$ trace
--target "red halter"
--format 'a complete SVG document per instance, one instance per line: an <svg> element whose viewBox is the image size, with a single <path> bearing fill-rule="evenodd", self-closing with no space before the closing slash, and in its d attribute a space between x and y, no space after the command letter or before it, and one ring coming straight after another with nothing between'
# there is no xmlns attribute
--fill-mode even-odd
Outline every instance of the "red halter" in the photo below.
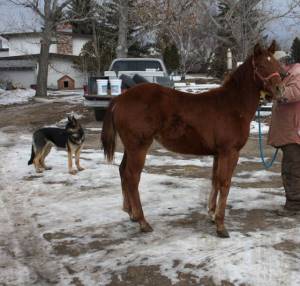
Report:
<svg viewBox="0 0 300 286"><path fill-rule="evenodd" d="M259 73L255 64L254 57L253 55L252 60L252 64L254 72L254 79L255 81L255 76L256 76L263 82L264 88L269 84L268 81L272 78L276 76L280 77L281 78L280 74L277 72L275 72L271 74L266 77L264 77Z"/></svg>

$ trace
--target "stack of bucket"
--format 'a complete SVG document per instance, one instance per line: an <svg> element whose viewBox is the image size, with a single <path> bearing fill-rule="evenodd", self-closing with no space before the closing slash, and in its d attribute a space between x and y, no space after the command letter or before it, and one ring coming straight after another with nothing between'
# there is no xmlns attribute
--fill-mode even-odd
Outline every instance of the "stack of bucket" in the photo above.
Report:
<svg viewBox="0 0 300 286"><path fill-rule="evenodd" d="M111 79L109 80L110 84L110 92L111 96L116 96L121 94L121 90L122 80L120 79ZM108 79L97 79L97 93L99 96L103 96L108 95Z"/></svg>

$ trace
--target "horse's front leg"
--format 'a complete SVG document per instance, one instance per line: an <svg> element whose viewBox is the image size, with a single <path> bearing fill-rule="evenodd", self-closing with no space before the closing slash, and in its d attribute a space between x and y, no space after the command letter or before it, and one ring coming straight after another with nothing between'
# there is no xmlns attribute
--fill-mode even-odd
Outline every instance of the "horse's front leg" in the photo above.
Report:
<svg viewBox="0 0 300 286"><path fill-rule="evenodd" d="M217 172L218 161L218 157L216 154L214 157L212 175L212 188L209 196L208 207L208 215L212 222L215 222L215 217L216 203L217 199L218 191L216 184Z"/></svg>
<svg viewBox="0 0 300 286"><path fill-rule="evenodd" d="M218 202L215 213L215 219L217 230L217 236L225 238L229 237L229 234L225 227L224 223L225 215L225 210L231 182L231 179L238 160L239 154L237 151L232 151L227 153L218 155L218 164L216 174L216 187L219 192Z"/></svg>

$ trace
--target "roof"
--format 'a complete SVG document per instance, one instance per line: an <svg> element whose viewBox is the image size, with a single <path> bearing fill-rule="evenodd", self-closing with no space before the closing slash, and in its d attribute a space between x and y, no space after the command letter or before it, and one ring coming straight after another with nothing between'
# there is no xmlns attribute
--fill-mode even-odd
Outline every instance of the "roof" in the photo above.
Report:
<svg viewBox="0 0 300 286"><path fill-rule="evenodd" d="M29 36L33 36L40 37L42 33L43 32L18 32L14 33L4 33L0 34L0 36L6 39L14 38L18 37ZM84 34L75 33L71 32L60 32L62 31L56 33L59 34L72 35L74 39L75 38L92 38L92 35Z"/></svg>
<svg viewBox="0 0 300 286"><path fill-rule="evenodd" d="M72 81L73 81L75 80L68 75L65 75L63 76L57 80L60 81L64 79L68 79Z"/></svg>
<svg viewBox="0 0 300 286"><path fill-rule="evenodd" d="M34 54L32 55L11 56L9 57L0 57L0 70L31 70L36 68L38 62L39 54ZM58 59L56 58L62 59L73 60L77 58L78 58L78 56L68 55L58 54L54 54L53 53L49 54L49 59Z"/></svg>
<svg viewBox="0 0 300 286"><path fill-rule="evenodd" d="M31 70L36 68L37 62L36 60L25 59L17 60L9 60L1 58L0 59L0 70Z"/></svg>
<svg viewBox="0 0 300 286"><path fill-rule="evenodd" d="M14 56L10 56L0 57L0 61L5 60L22 60L33 59L37 60L39 58L40 54L32 54L28 55L24 55ZM54 53L49 53L50 60L51 58L76 59L80 57L75 55L70 55Z"/></svg>

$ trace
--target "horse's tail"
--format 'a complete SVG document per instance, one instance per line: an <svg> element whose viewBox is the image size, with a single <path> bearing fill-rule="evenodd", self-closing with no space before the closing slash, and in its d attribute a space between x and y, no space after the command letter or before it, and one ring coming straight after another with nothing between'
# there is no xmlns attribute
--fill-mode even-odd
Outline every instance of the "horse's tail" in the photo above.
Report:
<svg viewBox="0 0 300 286"><path fill-rule="evenodd" d="M31 165L33 162L33 160L35 156L34 148L32 144L31 155L31 156L28 162L28 165Z"/></svg>
<svg viewBox="0 0 300 286"><path fill-rule="evenodd" d="M102 146L103 146L104 151L104 155L108 162L112 162L114 155L116 144L116 138L117 132L115 128L114 122L114 118L113 113L115 105L115 100L111 100L110 104L105 114L101 135Z"/></svg>

